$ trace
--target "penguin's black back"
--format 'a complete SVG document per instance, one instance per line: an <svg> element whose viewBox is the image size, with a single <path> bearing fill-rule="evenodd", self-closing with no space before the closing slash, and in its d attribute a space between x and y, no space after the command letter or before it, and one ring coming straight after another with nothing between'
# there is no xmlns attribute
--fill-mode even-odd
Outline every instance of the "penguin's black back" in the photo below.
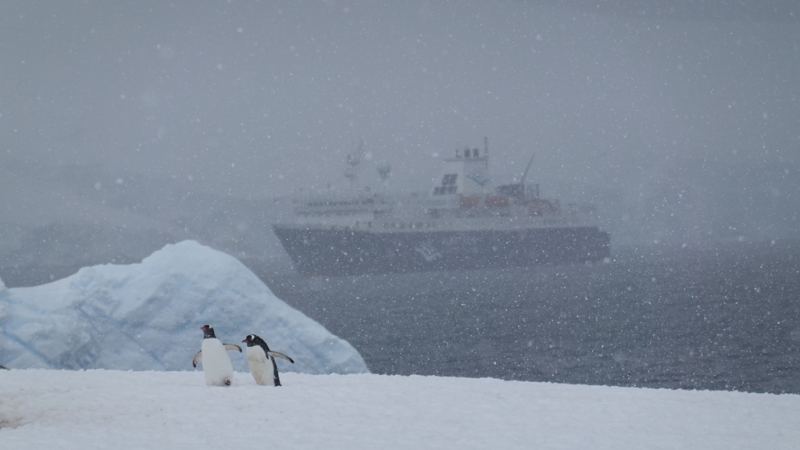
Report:
<svg viewBox="0 0 800 450"><path fill-rule="evenodd" d="M270 356L269 355L269 359L273 366L273 376L274 386L281 386L278 369L277 364L274 357Z"/></svg>

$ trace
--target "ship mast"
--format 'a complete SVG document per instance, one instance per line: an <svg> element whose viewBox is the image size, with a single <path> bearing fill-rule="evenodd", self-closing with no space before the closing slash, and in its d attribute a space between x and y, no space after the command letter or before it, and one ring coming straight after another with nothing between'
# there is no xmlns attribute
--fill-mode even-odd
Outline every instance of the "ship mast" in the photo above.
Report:
<svg viewBox="0 0 800 450"><path fill-rule="evenodd" d="M364 151L364 143L363 138L360 141L356 151L352 153L347 153L347 162L348 166L345 170L345 176L349 181L349 187L351 195L356 195L358 190L359 167Z"/></svg>

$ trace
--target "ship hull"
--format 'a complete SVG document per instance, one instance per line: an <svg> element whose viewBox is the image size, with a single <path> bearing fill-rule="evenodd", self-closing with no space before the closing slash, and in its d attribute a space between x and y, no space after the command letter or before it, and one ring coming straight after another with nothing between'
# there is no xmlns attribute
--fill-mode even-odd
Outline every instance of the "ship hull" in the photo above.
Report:
<svg viewBox="0 0 800 450"><path fill-rule="evenodd" d="M554 264L582 263L601 260L609 256L609 234L594 227L534 228L519 230L427 231L380 233L371 231L274 225L273 229L293 261L298 272L303 275L351 275L381 273L490 268L513 266L530 266Z"/></svg>

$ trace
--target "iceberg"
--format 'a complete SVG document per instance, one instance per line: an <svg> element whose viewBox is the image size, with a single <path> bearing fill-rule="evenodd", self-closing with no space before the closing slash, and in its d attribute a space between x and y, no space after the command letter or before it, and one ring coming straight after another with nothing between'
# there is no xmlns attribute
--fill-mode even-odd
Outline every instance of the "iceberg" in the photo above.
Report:
<svg viewBox="0 0 800 450"><path fill-rule="evenodd" d="M137 264L84 267L72 276L36 287L6 288L0 280L0 363L10 368L150 370L192 370L192 358L200 348L203 335L200 326L210 324L222 342L238 343L249 334L259 334L274 349L292 356L296 364L280 364L281 371L326 374L368 373L363 357L347 342L333 335L321 325L276 297L264 283L237 259L193 241L167 245ZM246 357L231 353L236 370L247 372Z"/></svg>

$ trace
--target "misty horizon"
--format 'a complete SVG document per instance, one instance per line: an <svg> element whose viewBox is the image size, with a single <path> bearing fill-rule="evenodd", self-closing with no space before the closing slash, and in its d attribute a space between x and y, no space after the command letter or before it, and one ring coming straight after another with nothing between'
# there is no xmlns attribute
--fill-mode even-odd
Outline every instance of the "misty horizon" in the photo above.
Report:
<svg viewBox="0 0 800 450"><path fill-rule="evenodd" d="M487 136L495 185L518 180L531 154L536 156L527 180L541 184L542 195L598 205L604 226L620 241L797 238L800 95L800 36L796 3L778 1L716 8L692 2L543 2L370 4L331 1L315 3L70 3L20 2L3 4L0 56L5 76L0 86L0 131L6 138L0 145L0 204L5 222L41 223L71 221L71 210L101 224L110 209L127 211L115 221L156 228L160 225L127 213L137 204L156 202L167 210L189 194L266 200L327 191L346 192L345 158L363 140L368 157L362 167L362 184L378 189L377 164L390 164L389 190L426 192L440 171L440 159L463 147L481 148ZM122 191L130 203L108 201ZM162 199L151 186L168 186Z"/></svg>

